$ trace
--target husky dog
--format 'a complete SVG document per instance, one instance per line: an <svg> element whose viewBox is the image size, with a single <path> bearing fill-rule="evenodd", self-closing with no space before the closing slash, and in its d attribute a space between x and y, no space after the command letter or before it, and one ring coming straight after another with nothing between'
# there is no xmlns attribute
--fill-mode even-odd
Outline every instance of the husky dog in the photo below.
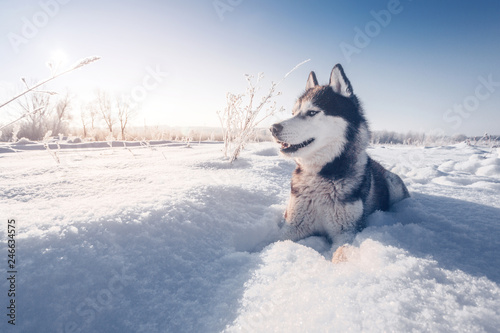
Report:
<svg viewBox="0 0 500 333"><path fill-rule="evenodd" d="M369 157L366 151L370 137L368 125L357 97L353 93L353 89L340 64L332 69L329 85L319 86L314 72L309 73L305 93L298 99L293 109L293 118L272 125L270 129L275 139L281 146L281 153L294 159L298 163L291 180L291 193L282 230L282 238L296 240L313 235L325 235L332 240L343 232L361 230L365 226L364 221L367 216L377 210L388 210L390 205L410 196L407 189L400 177L386 170L378 163Z"/></svg>

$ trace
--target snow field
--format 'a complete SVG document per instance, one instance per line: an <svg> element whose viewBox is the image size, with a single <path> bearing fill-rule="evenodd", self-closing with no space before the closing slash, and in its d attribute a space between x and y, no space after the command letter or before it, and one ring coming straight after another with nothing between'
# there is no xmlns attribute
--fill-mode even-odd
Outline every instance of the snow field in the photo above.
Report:
<svg viewBox="0 0 500 333"><path fill-rule="evenodd" d="M431 331L450 332L495 332L500 325L500 261L498 257L500 228L500 151L462 146L423 148L407 147L374 147L368 152L384 165L401 176L409 188L412 198L396 204L390 212L376 212L370 216L366 230L331 244L321 237L310 237L299 242L276 242L277 222L285 209L294 162L280 158L273 143L253 144L232 167L220 158L220 144L195 145L191 148L166 144L160 146L104 149L68 147L59 151L60 165L47 152L36 149L13 153L2 150L0 154L2 200L0 206L4 218L15 218L18 224L19 291L18 328L24 332L329 332ZM330 262L332 254L347 238L355 246L347 262L336 264ZM1 227L2 252L6 253L5 230ZM7 291L6 281L0 287Z"/></svg>

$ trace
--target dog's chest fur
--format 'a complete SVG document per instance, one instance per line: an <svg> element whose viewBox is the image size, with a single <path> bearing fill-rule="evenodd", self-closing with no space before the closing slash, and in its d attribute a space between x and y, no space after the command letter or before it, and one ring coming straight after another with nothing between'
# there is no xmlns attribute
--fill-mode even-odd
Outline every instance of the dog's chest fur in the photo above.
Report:
<svg viewBox="0 0 500 333"><path fill-rule="evenodd" d="M316 173L306 173L299 169L294 172L291 187L291 195L285 215L286 222L292 227L295 232L287 236L297 239L313 234L327 234L331 238L345 231L354 230L358 221L363 217L363 203L361 199L357 200L345 200L346 194L350 189L350 185L342 180L336 181L326 178Z"/></svg>

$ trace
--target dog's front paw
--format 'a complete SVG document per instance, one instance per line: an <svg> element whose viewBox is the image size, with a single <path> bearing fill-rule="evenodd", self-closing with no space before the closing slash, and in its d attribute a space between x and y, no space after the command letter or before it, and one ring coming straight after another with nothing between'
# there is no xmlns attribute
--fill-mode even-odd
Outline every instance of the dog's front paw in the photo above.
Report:
<svg viewBox="0 0 500 333"><path fill-rule="evenodd" d="M332 257L332 263L337 264L343 262L347 262L352 256L355 250L355 247L351 245L347 244L346 244L337 248Z"/></svg>

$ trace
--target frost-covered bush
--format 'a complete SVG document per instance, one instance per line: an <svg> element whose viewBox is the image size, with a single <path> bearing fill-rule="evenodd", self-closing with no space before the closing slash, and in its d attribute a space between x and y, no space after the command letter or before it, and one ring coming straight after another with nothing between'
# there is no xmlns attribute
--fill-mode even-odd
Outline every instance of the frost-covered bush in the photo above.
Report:
<svg viewBox="0 0 500 333"><path fill-rule="evenodd" d="M278 112L283 111L283 108L277 109L275 98L281 94L276 89L277 83L272 82L269 91L256 104L256 95L259 89L258 87L263 77L263 73L259 73L255 81L253 75L246 75L248 86L245 94L241 94L227 93L226 98L227 105L223 112L218 112L218 114L222 128L224 145L223 150L224 156L229 158L231 163L237 159L245 145L254 134L256 128L262 121Z"/></svg>
<svg viewBox="0 0 500 333"><path fill-rule="evenodd" d="M276 98L282 93L277 90L277 86L290 74L309 59L296 66L284 76L282 80L277 83L272 82L268 92L263 95L260 99L257 96L260 89L259 85L264 77L264 73L259 73L256 79L251 75L245 75L248 84L246 92L241 94L235 94L230 92L226 94L226 106L224 110L217 112L222 128L224 145L223 150L224 157L228 158L231 163L238 158L242 150L249 141L256 133L256 129L261 122L279 112L283 111L284 107L277 108Z"/></svg>

